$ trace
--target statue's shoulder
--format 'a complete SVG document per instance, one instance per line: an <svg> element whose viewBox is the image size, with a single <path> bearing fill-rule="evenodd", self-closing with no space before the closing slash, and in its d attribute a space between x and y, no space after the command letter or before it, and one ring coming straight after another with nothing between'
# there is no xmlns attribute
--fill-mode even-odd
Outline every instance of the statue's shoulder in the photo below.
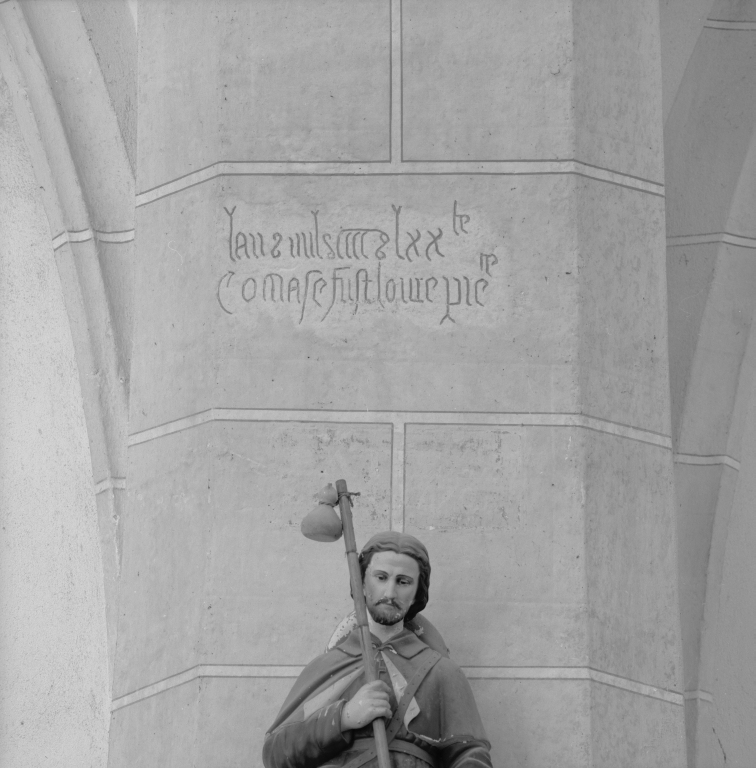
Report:
<svg viewBox="0 0 756 768"><path fill-rule="evenodd" d="M436 671L442 675L455 677L460 675L466 678L462 669L454 660L447 656L442 656L438 661L435 666Z"/></svg>
<svg viewBox="0 0 756 768"><path fill-rule="evenodd" d="M405 623L405 627L411 631L421 640L432 649L439 653L444 657L449 658L449 651L441 634L435 626L425 617L421 614L417 614L413 619Z"/></svg>
<svg viewBox="0 0 756 768"><path fill-rule="evenodd" d="M322 658L331 658L335 655L340 656L346 655L352 657L361 657L362 652L359 633L357 630L356 620L348 625L342 626L345 622L342 622L334 633L326 648Z"/></svg>

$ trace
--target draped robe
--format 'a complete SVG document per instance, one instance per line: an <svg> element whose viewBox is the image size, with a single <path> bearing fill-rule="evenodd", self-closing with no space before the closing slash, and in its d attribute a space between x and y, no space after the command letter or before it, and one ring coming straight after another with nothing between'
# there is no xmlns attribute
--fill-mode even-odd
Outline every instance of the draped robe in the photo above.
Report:
<svg viewBox="0 0 756 768"><path fill-rule="evenodd" d="M265 768L341 768L362 751L353 747L356 741L364 744L364 739L372 739L372 726L341 732L341 715L344 705L365 682L358 631L354 630L341 643L315 659L301 673L264 740L263 761ZM435 763L438 768L491 768L490 750L469 683L458 666L448 658L441 656L419 686L395 739L421 748ZM432 650L413 633L406 629L383 645L371 636L378 654L380 678L389 685L391 707L394 712L408 681ZM425 759L408 754L391 752L392 762L398 768L430 768ZM363 768L372 768L378 762L374 759Z"/></svg>

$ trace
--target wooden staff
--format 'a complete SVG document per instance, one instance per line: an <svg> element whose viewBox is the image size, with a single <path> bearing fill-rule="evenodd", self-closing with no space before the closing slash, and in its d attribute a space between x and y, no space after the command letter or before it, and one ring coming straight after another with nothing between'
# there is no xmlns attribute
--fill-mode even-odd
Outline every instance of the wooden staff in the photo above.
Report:
<svg viewBox="0 0 756 768"><path fill-rule="evenodd" d="M351 500L345 479L336 481L336 486L351 583L351 587L355 608L355 613L359 630L366 682L370 683L379 679L376 661L371 642L367 611L356 545L351 508ZM385 722L384 718L376 718L372 723L379 768L391 768Z"/></svg>

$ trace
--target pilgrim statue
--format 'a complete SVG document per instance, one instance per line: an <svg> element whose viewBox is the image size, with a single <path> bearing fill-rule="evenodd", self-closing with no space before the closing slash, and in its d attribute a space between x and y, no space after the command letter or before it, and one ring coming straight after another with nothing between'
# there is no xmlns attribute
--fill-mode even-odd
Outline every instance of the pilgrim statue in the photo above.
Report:
<svg viewBox="0 0 756 768"><path fill-rule="evenodd" d="M359 635L353 617L348 617L337 629L325 653L314 659L302 672L265 737L263 756L264 768L374 768L378 765L372 723L377 718L385 718L391 768L492 768L490 749L469 683L461 670L451 659L440 635L428 620L419 615L428 602L431 566L426 547L416 537L396 532L383 532L372 537L358 555L372 644L378 664L378 679L366 684Z"/></svg>

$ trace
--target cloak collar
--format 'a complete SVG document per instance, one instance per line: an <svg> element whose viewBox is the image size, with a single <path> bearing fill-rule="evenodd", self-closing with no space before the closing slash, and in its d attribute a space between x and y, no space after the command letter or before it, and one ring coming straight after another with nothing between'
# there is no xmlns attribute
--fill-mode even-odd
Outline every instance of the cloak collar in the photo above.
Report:
<svg viewBox="0 0 756 768"><path fill-rule="evenodd" d="M402 632L392 638L383 645L374 635L370 635L374 649L381 651L385 650L392 651L407 659L411 658L429 647L413 633L405 628ZM341 644L335 648L353 657L361 656L361 649L358 628L355 628Z"/></svg>

